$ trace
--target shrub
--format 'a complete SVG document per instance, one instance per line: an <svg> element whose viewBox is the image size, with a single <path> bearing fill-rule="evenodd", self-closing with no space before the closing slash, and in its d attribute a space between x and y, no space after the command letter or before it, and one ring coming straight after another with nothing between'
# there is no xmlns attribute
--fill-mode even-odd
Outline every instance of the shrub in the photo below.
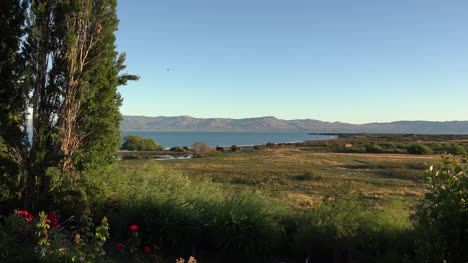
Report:
<svg viewBox="0 0 468 263"><path fill-rule="evenodd" d="M215 151L224 152L224 147L217 146L216 149L217 150Z"/></svg>
<svg viewBox="0 0 468 263"><path fill-rule="evenodd" d="M232 152L236 152L240 150L240 147L236 146L237 145L233 145L232 144L231 149Z"/></svg>
<svg viewBox="0 0 468 263"><path fill-rule="evenodd" d="M192 150L193 157L203 157L208 155L210 151L210 149L208 145L206 143L202 142L196 142L196 143L192 145L191 152Z"/></svg>
<svg viewBox="0 0 468 263"><path fill-rule="evenodd" d="M105 254L103 248L106 241L109 237L109 226L105 217L102 220L100 225L94 228L90 215L87 211L80 221L72 226L73 231L69 231L60 225L58 215L54 212L47 213L41 211L36 217L27 211L17 211L13 214L5 218L0 226L0 256L1 262L98 262ZM73 222L70 218L67 223Z"/></svg>
<svg viewBox="0 0 468 263"><path fill-rule="evenodd" d="M379 146L384 147L382 148L393 149L398 148L396 144L392 142L382 142L384 143L379 143Z"/></svg>
<svg viewBox="0 0 468 263"><path fill-rule="evenodd" d="M381 153L382 151L382 147L377 144L373 143L372 143L365 145L366 151L366 152L371 153Z"/></svg>
<svg viewBox="0 0 468 263"><path fill-rule="evenodd" d="M407 149L408 153L413 154L424 155L428 154L432 154L434 152L430 148L424 145L420 144L411 144Z"/></svg>
<svg viewBox="0 0 468 263"><path fill-rule="evenodd" d="M129 135L125 137L124 136L124 141L121 147L122 150L137 151L157 151L162 150L165 148L160 145L158 145L154 139L150 138L149 139L143 138L137 135Z"/></svg>
<svg viewBox="0 0 468 263"><path fill-rule="evenodd" d="M454 145L450 148L449 152L450 154L457 155L465 155L466 153L466 152L465 148L459 145Z"/></svg>
<svg viewBox="0 0 468 263"><path fill-rule="evenodd" d="M417 214L419 225L419 229L422 233L423 237L420 243L420 249L419 253L425 257L422 261L431 262L440 262L444 261L453 262L468 262L468 256L468 221L468 182L468 166L465 160L450 159L449 157L442 157L442 164L437 167L430 167L426 172L426 179L429 192L426 194L422 204L417 208Z"/></svg>
<svg viewBox="0 0 468 263"><path fill-rule="evenodd" d="M185 152L185 149L179 146L175 146L175 147L170 148L170 151L181 152Z"/></svg>

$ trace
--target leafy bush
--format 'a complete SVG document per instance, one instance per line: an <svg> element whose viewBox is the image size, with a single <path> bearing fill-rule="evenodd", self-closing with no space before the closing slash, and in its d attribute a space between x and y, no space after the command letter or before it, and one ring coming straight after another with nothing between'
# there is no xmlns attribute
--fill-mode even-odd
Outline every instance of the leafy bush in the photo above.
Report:
<svg viewBox="0 0 468 263"><path fill-rule="evenodd" d="M232 145L231 148L231 152L236 152L240 150L240 149L241 148L236 145Z"/></svg>
<svg viewBox="0 0 468 263"><path fill-rule="evenodd" d="M162 150L165 148L160 145L158 145L154 139L150 138L149 139L143 138L137 135L129 135L125 137L124 136L124 141L121 147L122 150L137 151L157 151Z"/></svg>
<svg viewBox="0 0 468 263"><path fill-rule="evenodd" d="M191 152L192 150L193 157L197 158L198 157L202 157L206 156L210 153L210 149L208 145L206 143L202 142L196 142L196 143L192 145Z"/></svg>
<svg viewBox="0 0 468 263"><path fill-rule="evenodd" d="M425 257L422 261L433 262L441 262L445 260L449 262L468 262L468 256L468 213L468 173L468 167L466 160L454 159L447 157L443 157L441 166L435 167L430 167L426 172L426 176L427 186L430 192L426 194L422 204L417 208L417 214L420 230L423 235L420 245L420 249L419 254Z"/></svg>
<svg viewBox="0 0 468 263"><path fill-rule="evenodd" d="M216 151L223 152L224 152L224 147L218 146L216 146Z"/></svg>
<svg viewBox="0 0 468 263"><path fill-rule="evenodd" d="M450 154L457 155L465 155L466 153L466 152L465 148L459 145L454 145L450 148L449 152Z"/></svg>
<svg viewBox="0 0 468 263"><path fill-rule="evenodd" d="M384 148L391 149L395 149L399 147L394 143L392 142L381 142L383 143L379 143L379 147L380 146Z"/></svg>
<svg viewBox="0 0 468 263"><path fill-rule="evenodd" d="M95 228L88 212L83 216L81 221L76 223L73 227L74 231L69 231L61 226L58 215L54 212L46 213L41 211L36 217L27 211L15 211L15 213L5 218L0 226L0 259L3 262L97 262L106 254L103 249L105 243L109 237L109 226L105 217L102 220L100 225Z"/></svg>
<svg viewBox="0 0 468 263"><path fill-rule="evenodd" d="M175 147L170 148L170 151L181 152L185 152L185 149L179 146L175 146Z"/></svg>
<svg viewBox="0 0 468 263"><path fill-rule="evenodd" d="M434 152L430 148L424 145L420 144L411 144L407 149L408 153L413 154L424 155L431 154Z"/></svg>
<svg viewBox="0 0 468 263"><path fill-rule="evenodd" d="M365 145L366 151L366 152L371 153L381 153L382 151L382 147L377 144L373 143L372 143Z"/></svg>

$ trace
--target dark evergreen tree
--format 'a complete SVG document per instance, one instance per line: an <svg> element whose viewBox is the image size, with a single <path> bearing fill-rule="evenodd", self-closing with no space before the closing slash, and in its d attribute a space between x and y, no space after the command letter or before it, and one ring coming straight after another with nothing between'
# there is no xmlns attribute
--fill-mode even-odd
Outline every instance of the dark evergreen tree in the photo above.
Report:
<svg viewBox="0 0 468 263"><path fill-rule="evenodd" d="M47 202L50 186L50 177L46 176L46 170L57 163L59 157L54 154L54 149L59 139L55 127L57 120L57 107L61 100L58 83L64 81L63 66L57 63L63 54L63 45L61 44L63 36L63 21L60 21L61 15L58 11L59 1L37 0L31 0L29 4L26 30L27 36L23 46L22 54L26 63L25 82L30 91L27 99L32 111L32 117L31 131L32 137L30 149L23 155L27 156L23 165L26 169L25 175L26 179L25 206L31 208Z"/></svg>
<svg viewBox="0 0 468 263"><path fill-rule="evenodd" d="M26 4L19 0L6 0L0 2L0 194L0 199L11 198L16 191L17 193L20 180L20 166L22 158L21 153L25 151L26 147L25 119L26 105L25 95L27 95L24 85L21 85L24 68L24 64L19 53L21 39L24 35L24 27Z"/></svg>

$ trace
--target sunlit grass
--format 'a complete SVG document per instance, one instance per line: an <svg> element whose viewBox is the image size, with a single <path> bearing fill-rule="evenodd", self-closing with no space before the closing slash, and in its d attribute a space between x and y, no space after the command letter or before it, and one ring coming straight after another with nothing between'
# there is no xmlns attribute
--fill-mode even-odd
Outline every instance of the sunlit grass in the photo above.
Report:
<svg viewBox="0 0 468 263"><path fill-rule="evenodd" d="M423 173L424 169L437 161L439 156L416 156L404 154L323 153L307 151L297 148L280 148L272 149L268 148L259 151L236 153L217 153L211 156L187 160L172 160L161 162L162 166L178 171L193 180L209 179L222 184L225 189L235 190L250 189L259 189L278 199L285 201L293 207L300 208L301 204L305 207L313 206L323 197L332 195L340 188L346 188L350 194L359 193L376 202L387 200L395 197L403 199L410 204L421 198L424 193ZM312 173L317 176L308 180L299 180L305 173Z"/></svg>

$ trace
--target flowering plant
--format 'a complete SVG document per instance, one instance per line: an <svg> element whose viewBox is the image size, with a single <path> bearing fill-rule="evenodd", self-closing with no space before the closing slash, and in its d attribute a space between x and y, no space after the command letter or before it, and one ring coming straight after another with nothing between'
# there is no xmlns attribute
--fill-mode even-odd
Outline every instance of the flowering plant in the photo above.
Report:
<svg viewBox="0 0 468 263"><path fill-rule="evenodd" d="M133 224L128 227L128 229L130 232L130 238L123 242L119 242L115 244L115 248L121 254L137 258L142 261L150 260L150 262L163 262L160 257L157 256L157 251L159 251L159 247L156 245L152 246L146 245L142 247L140 237L138 230L141 228L137 225Z"/></svg>
<svg viewBox="0 0 468 263"><path fill-rule="evenodd" d="M131 225L129 228L129 230L133 232L138 231L138 225Z"/></svg>
<svg viewBox="0 0 468 263"><path fill-rule="evenodd" d="M33 220L34 218L34 216L27 211L23 210L18 211L16 213L20 215L24 216L25 219L29 222Z"/></svg>

